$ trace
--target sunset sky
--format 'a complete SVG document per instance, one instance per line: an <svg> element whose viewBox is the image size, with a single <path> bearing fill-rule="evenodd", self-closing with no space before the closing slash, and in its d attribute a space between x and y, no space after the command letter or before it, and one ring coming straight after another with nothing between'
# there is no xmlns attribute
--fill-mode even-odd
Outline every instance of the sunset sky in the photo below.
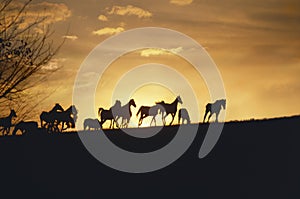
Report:
<svg viewBox="0 0 300 199"><path fill-rule="evenodd" d="M50 110L54 103L59 102L66 108L72 103L72 97L73 85L80 65L92 50L103 41L111 36L133 28L150 27L159 27L171 29L181 32L195 40L206 50L217 66L223 79L227 100L226 121L256 118L265 118L300 114L300 107L299 103L300 93L300 0L267 0L263 1L255 0L245 0L241 1L233 0L218 1L214 0L167 0L155 1L145 0L141 1L135 0L110 1L106 0L72 0L41 1L35 0L28 9L28 15L38 12L50 16L49 21L55 30L55 41L60 42L66 37L65 43L53 61L46 66L52 68L63 66L59 71L49 77L47 81L35 88L39 90L44 89L46 85L49 92L55 91L48 99L43 101L38 107L39 110ZM198 108L192 107L189 103L189 96L184 96L186 103L180 106L187 108L190 112L193 122L197 122L199 116L202 120L206 103L210 102L209 93L201 76L197 75L191 65L180 57L176 56L176 52L181 50L174 39L174 46L169 53L156 50L140 51L128 53L111 64L99 82L97 90L95 107L109 108L112 104L112 93L117 83L124 74L136 66L149 63L158 63L166 65L179 71L189 82L195 91L198 102ZM167 88L156 85L147 85L134 91L131 96L136 99L137 107L133 112L134 116L140 105L151 105L158 100L173 101L176 96L185 93L184 86L181 93L173 93ZM125 104L125 99L121 102Z"/></svg>

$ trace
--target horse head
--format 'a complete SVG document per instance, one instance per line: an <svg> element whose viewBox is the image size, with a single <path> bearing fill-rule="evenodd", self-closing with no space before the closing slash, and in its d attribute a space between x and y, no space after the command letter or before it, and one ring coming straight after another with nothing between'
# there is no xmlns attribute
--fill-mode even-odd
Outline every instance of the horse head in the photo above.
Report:
<svg viewBox="0 0 300 199"><path fill-rule="evenodd" d="M134 99L132 99L129 101L130 107L131 105L135 107L136 107L136 105Z"/></svg>
<svg viewBox="0 0 300 199"><path fill-rule="evenodd" d="M177 101L182 104L183 104L182 100L180 96L177 96Z"/></svg>
<svg viewBox="0 0 300 199"><path fill-rule="evenodd" d="M116 100L114 106L115 107L121 107L121 101L120 100Z"/></svg>
<svg viewBox="0 0 300 199"><path fill-rule="evenodd" d="M62 111L63 113L64 110L60 104L58 103L56 103L54 107L53 106L52 111Z"/></svg>
<svg viewBox="0 0 300 199"><path fill-rule="evenodd" d="M70 107L72 111L73 115L77 115L78 113L78 111L76 107L74 106L76 105L71 105Z"/></svg>
<svg viewBox="0 0 300 199"><path fill-rule="evenodd" d="M222 105L225 110L226 108L226 99L222 99L221 102L222 100Z"/></svg>

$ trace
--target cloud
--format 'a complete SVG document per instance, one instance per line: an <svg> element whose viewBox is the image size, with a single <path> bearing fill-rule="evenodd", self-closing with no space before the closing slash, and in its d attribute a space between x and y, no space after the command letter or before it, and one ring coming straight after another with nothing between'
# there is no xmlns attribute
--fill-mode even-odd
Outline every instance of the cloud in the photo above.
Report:
<svg viewBox="0 0 300 199"><path fill-rule="evenodd" d="M25 28L31 24L36 22L38 18L39 19L45 18L44 19L40 24L38 24L35 28L36 32L42 33L43 31L43 27L50 24L57 22L66 20L66 19L72 15L71 11L65 4L61 3L56 3L43 2L39 3L32 3L27 6L21 16L23 21L19 26L21 28ZM5 10L4 11L8 18L16 15L22 8L24 4L17 1L13 3Z"/></svg>
<svg viewBox="0 0 300 199"><path fill-rule="evenodd" d="M108 18L104 15L99 15L98 18L98 20L103 21L108 21Z"/></svg>
<svg viewBox="0 0 300 199"><path fill-rule="evenodd" d="M26 10L26 15L39 16L46 16L47 18L48 23L62 21L67 20L65 19L71 16L71 11L65 4L61 3L57 3L41 2L41 3L31 4L29 5L28 10L27 12Z"/></svg>
<svg viewBox="0 0 300 199"><path fill-rule="evenodd" d="M120 21L119 26L124 27L126 26L126 23L125 22L121 22Z"/></svg>
<svg viewBox="0 0 300 199"><path fill-rule="evenodd" d="M53 71L61 67L62 67L62 65L66 60L66 58L56 58L51 60L48 63L41 68L44 70Z"/></svg>
<svg viewBox="0 0 300 199"><path fill-rule="evenodd" d="M170 0L170 3L173 4L181 6L183 6L191 4L193 1L194 0Z"/></svg>
<svg viewBox="0 0 300 199"><path fill-rule="evenodd" d="M139 18L148 18L152 17L152 13L148 11L141 8L130 5L126 5L128 6L113 6L109 12L107 13L111 15L113 14L123 16L127 15L129 16L133 15L138 17Z"/></svg>
<svg viewBox="0 0 300 199"><path fill-rule="evenodd" d="M183 48L182 47L178 47L178 48L167 49L151 48L143 50L140 52L140 56L145 57L161 55L164 55L177 54L182 51Z"/></svg>
<svg viewBox="0 0 300 199"><path fill-rule="evenodd" d="M99 36L106 35L111 35L119 33L124 31L125 29L122 27L113 28L109 27L107 27L94 31L93 32L94 35L101 35Z"/></svg>
<svg viewBox="0 0 300 199"><path fill-rule="evenodd" d="M78 36L74 35L67 35L63 36L63 38L72 40L73 41L78 39Z"/></svg>

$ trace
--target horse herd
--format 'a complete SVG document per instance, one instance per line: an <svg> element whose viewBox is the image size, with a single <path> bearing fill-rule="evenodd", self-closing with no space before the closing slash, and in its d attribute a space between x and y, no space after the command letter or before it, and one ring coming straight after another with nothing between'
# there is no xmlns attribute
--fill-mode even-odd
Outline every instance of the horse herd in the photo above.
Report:
<svg viewBox="0 0 300 199"><path fill-rule="evenodd" d="M77 120L77 116L78 112L75 106L71 105L68 109L64 110L60 104L56 103L54 107L49 112L43 111L40 115L40 129L38 127L38 123L35 121L21 121L16 124L12 124L12 119L17 116L16 112L13 109L8 116L0 119L0 132L4 135L10 135L10 128L14 126L14 129L11 135L15 135L19 130L22 134L39 130L42 129L49 133L63 132L65 130L69 128L75 128L75 124ZM84 130L90 130L92 129L97 130L101 128L106 121L110 121L110 125L109 128L127 128L129 124L132 114L131 107L137 107L133 98L128 103L122 106L120 101L116 100L114 105L110 109L98 108L98 114L100 119L95 119L89 118L85 119L83 124ZM138 127L142 126L143 120L147 117L152 117L150 124L150 127L154 121L156 127L156 116L160 114L164 127L166 124L166 116L171 115L172 119L169 125L172 125L177 111L178 103L183 104L182 99L178 95L172 103L167 103L163 101L157 102L152 106L142 106L137 110L136 116L139 117L138 122ZM213 114L216 114L216 122L218 122L218 118L221 108L226 109L226 99L222 99L215 102L207 104L203 121L204 123L208 114L208 122ZM185 123L189 124L191 121L187 109L181 108L178 112L178 123Z"/></svg>
<svg viewBox="0 0 300 199"><path fill-rule="evenodd" d="M115 124L119 128L127 128L129 123L132 116L131 106L136 107L134 99L130 99L128 103L121 107L121 102L117 99L115 103L110 109L106 110L102 108L98 108L98 113L100 120L96 119L88 118L84 120L84 130L97 129L102 128L102 126L106 121L110 121L110 125L109 128L114 128ZM182 103L181 97L179 95L171 104L163 102L165 101L158 102L153 106L141 106L136 114L137 118L140 114L140 116L138 124L138 128L142 123L144 118L148 117L148 116L152 117L150 127L153 121L156 126L156 119L155 119L158 114L162 114L162 120L164 125L166 125L166 117L171 113L172 119L169 125L173 123L177 110L178 103ZM190 124L190 119L188 113L186 109L182 109L179 111L185 114L181 114L182 118L186 119Z"/></svg>
<svg viewBox="0 0 300 199"><path fill-rule="evenodd" d="M130 99L128 103L121 107L121 102L116 99L115 104L111 108L107 110L100 107L98 110L98 114L101 120L90 118L85 119L83 125L85 130L89 130L93 129L97 130L101 128L106 121L110 121L109 129L116 127L119 128L127 128L129 124L130 120L132 116L131 106L136 107L134 99ZM177 111L178 103L183 104L182 99L178 95L172 103L167 103L163 101L157 102L152 106L141 106L138 110L136 116L139 117L138 122L138 127L142 126L143 120L147 117L152 117L150 124L151 126L153 122L156 127L156 116L161 113L162 122L165 127L166 123L166 116L171 115L172 119L169 125L172 125L176 115ZM226 99L221 99L212 104L211 102L206 105L205 115L203 121L204 123L207 116L209 112L210 114L207 121L208 122L213 114L216 114L216 122L218 122L218 116L222 107L224 110L226 107ZM191 120L187 110L188 109L182 108L178 110L178 123L185 123L190 124Z"/></svg>
<svg viewBox="0 0 300 199"><path fill-rule="evenodd" d="M75 123L77 119L77 115L78 111L74 105L70 106L68 109L64 110L60 104L56 103L54 107L48 112L44 111L40 114L40 125L41 129L42 129L49 133L56 132L62 132L68 128L75 128ZM21 121L14 125L12 123L12 119L17 116L15 110L11 110L11 111L8 117L0 118L0 132L2 132L2 136L9 135L10 133L10 128L14 126L14 131L13 129L12 135L16 135L17 131L19 131L23 134L29 132L33 132L39 130L37 121Z"/></svg>

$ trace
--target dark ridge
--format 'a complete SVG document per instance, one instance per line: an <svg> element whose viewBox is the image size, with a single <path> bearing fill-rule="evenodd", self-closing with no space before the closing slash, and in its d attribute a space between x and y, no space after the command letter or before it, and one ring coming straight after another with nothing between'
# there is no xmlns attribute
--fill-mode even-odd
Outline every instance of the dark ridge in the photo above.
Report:
<svg viewBox="0 0 300 199"><path fill-rule="evenodd" d="M90 198L114 197L137 198L151 198L172 197L179 198L194 196L198 198L270 198L275 199L300 198L300 154L299 134L300 116L295 116L264 120L236 122L226 122L221 136L218 142L211 152L203 159L198 158L199 151L206 133L207 124L200 124L197 135L189 149L174 163L158 171L140 174L133 174L117 171L106 166L94 158L85 148L78 137L78 133L73 132L61 134L48 134L44 132L33 132L23 136L7 136L0 139L1 162L0 166L1 176L1 198L23 198L29 196L33 198ZM165 145L176 135L175 131L178 126L164 128L161 133L151 138L132 138L126 135L122 134L120 130L105 130L106 135L126 149L146 151L156 149ZM139 145L138 141L145 142ZM89 133L100 133L98 132L85 132Z"/></svg>

